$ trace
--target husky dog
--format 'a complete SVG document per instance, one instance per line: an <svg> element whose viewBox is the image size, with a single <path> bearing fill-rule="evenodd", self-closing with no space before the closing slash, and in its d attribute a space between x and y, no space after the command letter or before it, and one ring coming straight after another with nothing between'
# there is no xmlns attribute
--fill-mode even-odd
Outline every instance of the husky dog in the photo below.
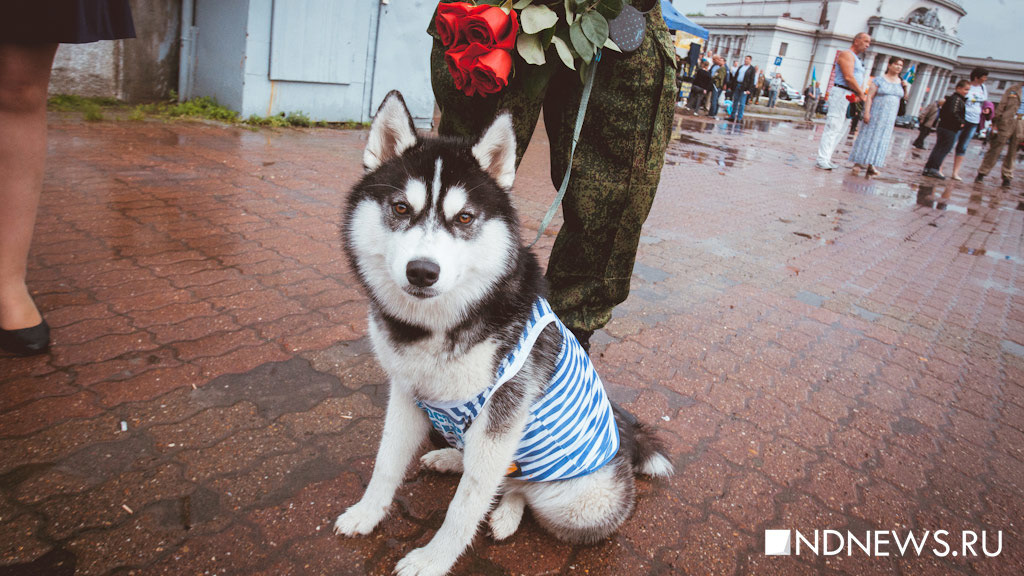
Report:
<svg viewBox="0 0 1024 576"><path fill-rule="evenodd" d="M528 505L539 523L558 538L571 543L594 543L613 533L634 510L634 473L667 477L674 471L652 431L610 402L584 351L543 299L543 276L535 256L521 245L519 224L508 195L514 180L516 143L510 116L502 113L475 143L445 138L419 138L401 95L392 91L384 100L372 124L363 158L367 174L351 191L344 216L343 237L346 253L370 299L369 331L375 354L390 378L390 392L383 433L373 473L363 497L335 520L335 533L351 536L368 534L384 518L407 469L433 425L453 446L422 455L421 465L435 471L463 474L441 528L427 545L409 553L397 564L396 573L405 576L445 575L472 541L479 525L488 515L491 532L498 541L514 534Z"/></svg>

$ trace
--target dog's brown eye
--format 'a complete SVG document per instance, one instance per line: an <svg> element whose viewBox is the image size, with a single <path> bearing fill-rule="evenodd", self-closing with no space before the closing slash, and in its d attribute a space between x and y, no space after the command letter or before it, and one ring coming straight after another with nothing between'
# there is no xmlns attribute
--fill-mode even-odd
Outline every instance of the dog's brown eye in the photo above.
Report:
<svg viewBox="0 0 1024 576"><path fill-rule="evenodd" d="M407 204L400 202L396 202L398 203L393 204L393 211L398 215L403 216L408 214L409 210L409 206Z"/></svg>
<svg viewBox="0 0 1024 576"><path fill-rule="evenodd" d="M467 212L463 212L458 215L457 218L458 223L465 225L470 223L474 220L474 216Z"/></svg>

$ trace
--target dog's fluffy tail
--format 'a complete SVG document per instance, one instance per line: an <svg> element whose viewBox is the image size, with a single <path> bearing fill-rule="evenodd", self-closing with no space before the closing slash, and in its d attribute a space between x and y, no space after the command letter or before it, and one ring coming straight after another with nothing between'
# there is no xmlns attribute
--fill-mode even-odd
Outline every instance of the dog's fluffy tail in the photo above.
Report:
<svg viewBox="0 0 1024 576"><path fill-rule="evenodd" d="M656 437L654 428L641 423L630 413L612 401L612 405L620 431L620 444L624 454L630 457L633 468L636 473L657 477L664 477L671 476L674 472L674 466L666 455L667 451L662 441Z"/></svg>

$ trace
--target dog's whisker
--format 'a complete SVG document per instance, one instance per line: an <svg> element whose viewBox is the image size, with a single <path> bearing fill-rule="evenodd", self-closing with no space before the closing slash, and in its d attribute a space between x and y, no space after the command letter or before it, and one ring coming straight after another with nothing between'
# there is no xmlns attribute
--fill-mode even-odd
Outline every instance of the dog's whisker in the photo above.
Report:
<svg viewBox="0 0 1024 576"><path fill-rule="evenodd" d="M390 188L401 192L403 189L397 187L392 185L380 183L376 184L368 184L364 186L368 188L371 187L381 187Z"/></svg>

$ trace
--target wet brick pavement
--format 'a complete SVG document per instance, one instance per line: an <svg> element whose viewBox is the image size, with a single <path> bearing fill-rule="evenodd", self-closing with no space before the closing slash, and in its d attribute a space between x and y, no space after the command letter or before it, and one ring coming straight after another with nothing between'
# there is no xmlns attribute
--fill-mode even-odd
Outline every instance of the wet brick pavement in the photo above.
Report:
<svg viewBox="0 0 1024 576"><path fill-rule="evenodd" d="M889 167L877 178L811 167L821 126L748 118L744 128L679 118L658 198L646 227L630 298L595 340L593 355L613 397L662 430L678 472L668 481L639 480L638 510L617 535L594 547L570 547L550 539L529 516L513 538L497 544L481 533L456 574L1024 574L1024 203L1022 177L1013 189L926 181L917 176L925 158L908 146L913 133L897 130ZM368 351L364 302L338 247L337 218L344 192L357 179L365 132L318 130L257 131L207 124L83 123L53 115L46 186L31 261L30 284L53 329L53 354L29 359L0 358L0 575L56 574L386 574L406 552L428 541L442 520L458 479L412 469L389 518L367 539L332 536L332 520L359 497L371 471L385 404L385 378ZM959 530L986 532L990 552L1002 531L1000 557L938 557L929 552L873 558L861 554L765 556L765 529L833 530L951 531L952 550L959 550ZM539 136L517 181L518 203L529 236L550 200L545 143ZM974 142L964 171L972 177L982 148ZM537 250L545 259L554 235L550 230Z"/></svg>

